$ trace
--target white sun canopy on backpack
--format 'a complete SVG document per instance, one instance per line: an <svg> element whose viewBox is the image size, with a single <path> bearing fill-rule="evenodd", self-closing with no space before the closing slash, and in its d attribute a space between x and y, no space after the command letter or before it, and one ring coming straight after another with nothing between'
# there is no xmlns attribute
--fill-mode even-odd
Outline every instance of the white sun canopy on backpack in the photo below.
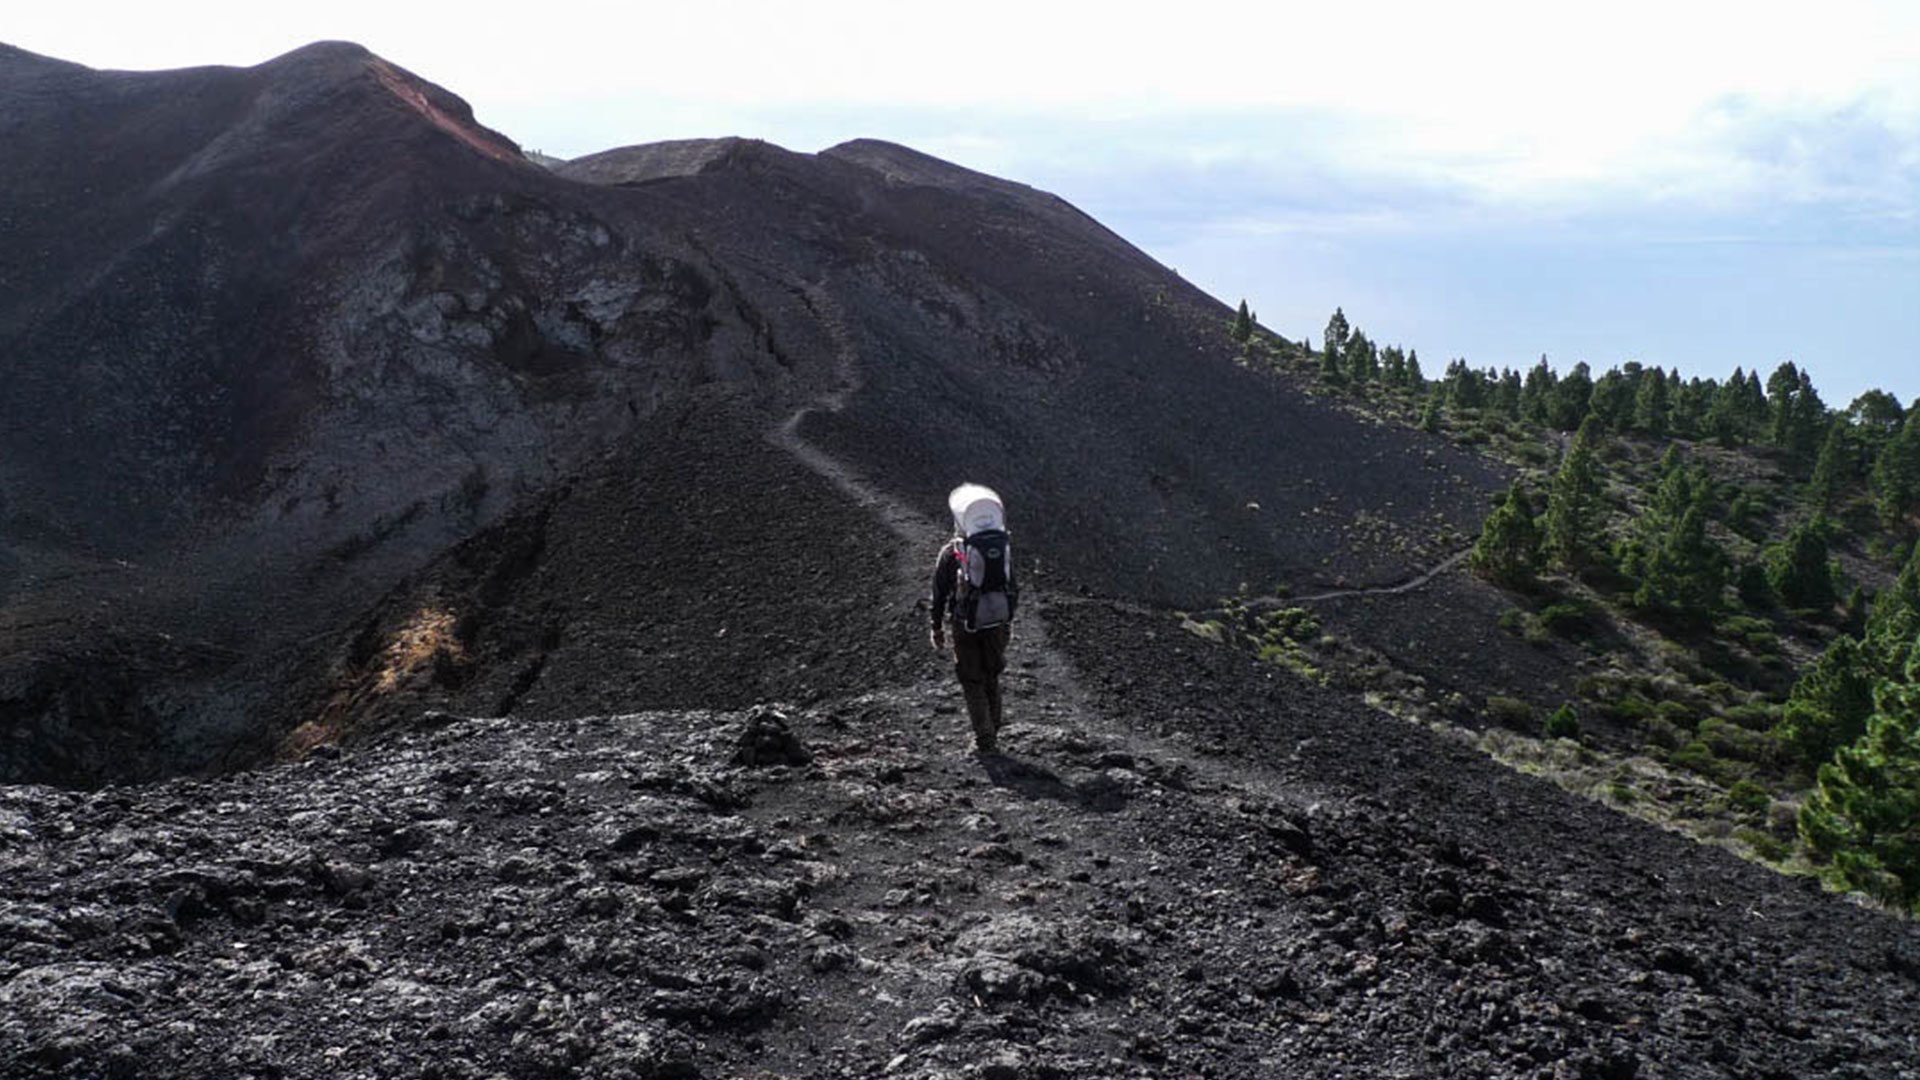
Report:
<svg viewBox="0 0 1920 1080"><path fill-rule="evenodd" d="M956 529L962 536L970 536L983 530L1005 530L1005 516L1003 503L997 493L982 485L967 483L959 486L950 493L948 501Z"/></svg>

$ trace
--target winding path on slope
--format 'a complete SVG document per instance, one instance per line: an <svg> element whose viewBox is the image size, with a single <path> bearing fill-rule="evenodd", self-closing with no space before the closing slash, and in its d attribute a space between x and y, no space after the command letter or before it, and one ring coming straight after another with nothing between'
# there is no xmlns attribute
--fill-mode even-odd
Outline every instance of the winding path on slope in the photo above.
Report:
<svg viewBox="0 0 1920 1080"><path fill-rule="evenodd" d="M808 417L816 413L838 413L862 386L859 355L842 310L822 281L803 286L800 296L834 346L834 388L797 408L771 432L770 439L865 509L875 514L886 528L904 542L899 560L900 577L913 585L916 597L923 553L918 546L945 533L941 526L870 482L849 465L806 440L798 431ZM1398 595L1418 590L1464 562L1472 552L1468 546L1409 579L1389 585L1336 588L1296 597L1266 597L1248 602L1244 607L1255 611L1369 596ZM1107 604L1137 615L1156 616L1173 614L1149 606L1117 599L1054 597L1055 602L1094 602Z"/></svg>
<svg viewBox="0 0 1920 1080"><path fill-rule="evenodd" d="M1268 774L1197 751L1182 740L1153 735L1106 714L1082 685L1071 660L1050 641L1046 609L1053 605L1099 604L1138 618L1176 620L1180 613L1128 601L1031 590L1025 609L1032 612L1017 624L1008 670L1014 719L1010 729L1017 751L1023 727L1039 742L1058 741L1063 726L1090 729L1174 767L1184 767L1218 787L1257 791L1284 804L1301 805L1331 793L1294 786L1284 790ZM895 586L903 610L925 601L927 564L934 542L946 537L946 527L874 484L853 466L807 440L799 429L815 413L838 413L862 386L860 354L842 309L822 281L805 285L800 296L827 336L834 350L835 387L798 407L766 434L767 438L877 517L900 542L895 564ZM1289 602L1302 603L1359 595L1402 593L1418 589L1461 562L1469 553L1462 551L1412 579L1393 585L1330 591ZM929 664L927 674L905 694L932 708L949 707L959 696L945 667ZM962 720L937 738L958 747L951 757L962 758L971 739Z"/></svg>
<svg viewBox="0 0 1920 1080"><path fill-rule="evenodd" d="M1402 595L1421 589L1443 574L1463 564L1471 556L1472 548L1468 547L1454 553L1435 565L1408 579L1389 585L1336 588L1300 596L1271 596L1250 600L1238 606L1239 610L1254 612L1276 610L1302 605L1372 596ZM1225 608L1214 608L1194 613L1193 618L1201 620L1224 616L1227 612Z"/></svg>
<svg viewBox="0 0 1920 1080"><path fill-rule="evenodd" d="M810 415L839 412L862 386L860 354L843 312L822 281L805 286L800 295L834 347L835 388L799 406L767 435L770 439L857 504L869 510L901 541L895 565L896 585L903 608L921 603L926 594L928 564L936 543L948 536L945 527L872 483L855 468L805 439L799 430ZM1017 683L1030 681L1030 686L1015 686L1017 724L1095 723L1113 735L1138 736L1104 720L1078 679L1071 661L1050 642L1044 607L1065 598L1033 590L1023 608L1030 613L1017 626L1007 675ZM937 678L931 672L916 690L929 700L954 700L958 695L943 667ZM1170 617L1172 613L1142 608L1137 611L1155 618ZM958 734L966 728L963 722L952 725Z"/></svg>

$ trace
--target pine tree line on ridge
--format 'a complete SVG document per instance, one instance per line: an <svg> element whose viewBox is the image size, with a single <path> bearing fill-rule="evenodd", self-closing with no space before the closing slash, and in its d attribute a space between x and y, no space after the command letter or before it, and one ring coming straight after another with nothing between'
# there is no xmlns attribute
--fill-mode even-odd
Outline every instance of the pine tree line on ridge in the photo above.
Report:
<svg viewBox="0 0 1920 1080"><path fill-rule="evenodd" d="M1868 390L1842 409L1825 404L1806 369L1784 361L1763 381L1758 370L1737 369L1723 382L1629 362L1597 374L1584 362L1561 375L1543 358L1526 371L1473 367L1458 358L1429 380L1414 351L1378 344L1336 308L1315 346L1265 332L1243 301L1229 330L1245 361L1305 375L1317 391L1466 445L1500 450L1522 470L1488 515L1468 562L1475 574L1541 602L1543 613L1580 609L1593 596L1618 613L1704 655L1757 653L1777 677L1753 684L1749 700L1665 734L1663 718L1681 713L1658 702L1610 703L1676 743L1668 758L1727 783L1731 796L1766 806L1778 790L1795 811L1798 838L1828 878L1908 910L1920 905L1920 554L1920 400L1909 407L1885 390ZM1839 554L1901 569L1896 583L1877 594L1845 572ZM1795 675L1774 644L1782 637L1814 644L1818 658ZM1778 482L1731 482L1723 472L1744 454L1765 465ZM1568 702L1552 718L1560 734L1577 730L1577 710ZM1659 451L1657 468L1632 468L1636 447ZM1730 747L1745 760L1729 763L1715 749Z"/></svg>

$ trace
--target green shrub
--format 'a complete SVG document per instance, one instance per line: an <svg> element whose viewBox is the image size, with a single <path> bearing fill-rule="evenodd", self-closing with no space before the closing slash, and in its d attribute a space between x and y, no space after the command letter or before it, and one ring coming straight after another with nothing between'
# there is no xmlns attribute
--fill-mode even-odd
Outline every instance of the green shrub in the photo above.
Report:
<svg viewBox="0 0 1920 1080"><path fill-rule="evenodd" d="M1770 808L1772 800L1769 792L1762 786L1751 780L1742 780L1735 783L1727 792L1727 801L1732 808L1744 814L1757 816L1763 814Z"/></svg>
<svg viewBox="0 0 1920 1080"><path fill-rule="evenodd" d="M1768 655L1779 651L1779 638L1772 624L1765 620L1746 615L1732 615L1720 621L1718 627L1724 636L1742 644L1755 653Z"/></svg>
<svg viewBox="0 0 1920 1080"><path fill-rule="evenodd" d="M1543 726L1544 735L1551 739L1578 739L1580 732L1579 716L1571 703L1564 703L1547 717Z"/></svg>
<svg viewBox="0 0 1920 1080"><path fill-rule="evenodd" d="M1791 845L1770 833L1755 828L1741 828L1734 833L1735 838L1748 844L1757 856L1770 863L1782 863L1791 855Z"/></svg>
<svg viewBox="0 0 1920 1080"><path fill-rule="evenodd" d="M1657 715L1657 709L1654 703L1638 691L1632 691L1606 706L1607 715L1620 722L1637 725Z"/></svg>
<svg viewBox="0 0 1920 1080"><path fill-rule="evenodd" d="M1522 633L1527 629L1529 621L1524 611L1519 608L1508 608L1498 617L1498 624L1502 629L1512 633Z"/></svg>
<svg viewBox="0 0 1920 1080"><path fill-rule="evenodd" d="M1781 716L1780 706L1764 702L1748 702L1726 708L1721 714L1726 720L1750 731L1771 731L1779 721Z"/></svg>
<svg viewBox="0 0 1920 1080"><path fill-rule="evenodd" d="M1816 786L1799 814L1800 835L1817 854L1832 860L1834 871L1851 886L1908 911L1920 910L1920 815L1920 665L1918 661L1905 671L1906 682L1884 681L1877 690L1875 711L1863 736L1837 750L1832 760L1819 768Z"/></svg>
<svg viewBox="0 0 1920 1080"><path fill-rule="evenodd" d="M1772 609L1778 602L1778 598L1774 592L1764 564L1759 562L1751 562L1740 565L1735 577L1736 591L1741 601L1749 608L1759 610Z"/></svg>
<svg viewBox="0 0 1920 1080"><path fill-rule="evenodd" d="M1306 608L1290 607L1266 613L1258 618L1260 640L1269 644L1296 643L1312 639L1319 633L1320 627L1314 616Z"/></svg>
<svg viewBox="0 0 1920 1080"><path fill-rule="evenodd" d="M1700 740L1710 747L1717 757L1756 763L1772 762L1778 758L1779 740L1770 733L1751 731L1717 717L1709 717L1700 723L1698 733Z"/></svg>
<svg viewBox="0 0 1920 1080"><path fill-rule="evenodd" d="M1663 718L1657 717L1650 717L1635 726L1643 742L1649 745L1670 750L1679 747L1691 739L1690 731L1682 728Z"/></svg>
<svg viewBox="0 0 1920 1080"><path fill-rule="evenodd" d="M1721 769L1721 764L1715 757L1712 750L1704 741L1694 741L1670 752L1667 756L1668 763L1677 767L1684 768L1710 778L1716 775Z"/></svg>
<svg viewBox="0 0 1920 1080"><path fill-rule="evenodd" d="M1535 619L1542 628L1553 634L1564 637L1585 637L1594 630L1593 614L1584 604L1574 601L1561 601L1546 606L1536 614Z"/></svg>
<svg viewBox="0 0 1920 1080"><path fill-rule="evenodd" d="M1484 714L1489 721L1500 726L1515 729L1521 729L1530 725L1534 716L1533 707L1522 699L1498 695L1491 695L1486 699Z"/></svg>
<svg viewBox="0 0 1920 1080"><path fill-rule="evenodd" d="M1693 729L1695 717L1693 710L1683 703L1675 701L1660 701L1653 706L1654 716L1682 730Z"/></svg>
<svg viewBox="0 0 1920 1080"><path fill-rule="evenodd" d="M1609 783L1606 789L1607 796L1611 801L1621 804L1630 804L1638 800L1638 793L1630 786L1622 782L1616 781Z"/></svg>

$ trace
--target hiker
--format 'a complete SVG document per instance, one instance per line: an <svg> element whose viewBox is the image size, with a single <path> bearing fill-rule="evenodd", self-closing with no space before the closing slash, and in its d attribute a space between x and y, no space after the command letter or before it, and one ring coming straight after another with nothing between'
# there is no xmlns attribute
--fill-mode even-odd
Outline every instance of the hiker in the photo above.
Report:
<svg viewBox="0 0 1920 1080"><path fill-rule="evenodd" d="M950 621L955 670L965 698L978 753L991 754L997 751L997 734L1004 721L1000 682L1017 596L1003 504L995 492L978 484L961 484L948 497L956 534L940 551L933 574L930 642L936 650L945 651L947 626Z"/></svg>

